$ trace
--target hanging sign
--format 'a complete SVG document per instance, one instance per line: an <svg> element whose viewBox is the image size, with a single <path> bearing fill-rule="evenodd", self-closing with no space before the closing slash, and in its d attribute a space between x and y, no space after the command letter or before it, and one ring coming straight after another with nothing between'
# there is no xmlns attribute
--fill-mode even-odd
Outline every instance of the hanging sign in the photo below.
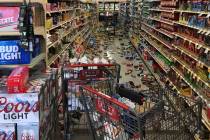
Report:
<svg viewBox="0 0 210 140"><path fill-rule="evenodd" d="M0 65L18 64L29 64L30 62L30 52L26 52L21 46L20 48L19 41L17 40L1 40L0 43Z"/></svg>
<svg viewBox="0 0 210 140"><path fill-rule="evenodd" d="M79 74L79 78L82 80L92 79L97 78L103 78L104 77L103 72L102 70L96 69L91 69L87 70L81 70Z"/></svg>
<svg viewBox="0 0 210 140"><path fill-rule="evenodd" d="M27 93L23 94L0 94L0 122L3 123L20 123L25 122L23 123L35 122L39 122L39 106L38 97L38 93Z"/></svg>
<svg viewBox="0 0 210 140"><path fill-rule="evenodd" d="M1 5L0 10L0 32L7 32L18 31L17 27L18 23L19 13L20 8L18 7L2 7Z"/></svg>

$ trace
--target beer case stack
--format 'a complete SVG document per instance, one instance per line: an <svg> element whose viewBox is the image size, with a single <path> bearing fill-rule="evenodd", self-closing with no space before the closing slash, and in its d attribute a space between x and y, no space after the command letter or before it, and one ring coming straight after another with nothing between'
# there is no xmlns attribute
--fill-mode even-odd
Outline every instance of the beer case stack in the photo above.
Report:
<svg viewBox="0 0 210 140"><path fill-rule="evenodd" d="M57 137L56 135L56 131L58 128L58 119L58 115L57 111L58 107L58 101L60 96L59 93L58 71L55 69L44 73L40 72L33 73L33 76L30 77L27 82L27 88L26 92L22 93L18 92L8 93L8 88L5 83L5 86L0 86L0 129L0 140L32 140L53 139L53 137ZM11 82L11 79L15 77L17 81L17 75L14 75L16 69L11 73L9 77L2 78L1 81L7 81ZM22 71L26 70L23 67L21 70ZM16 81L17 83L12 84L20 84Z"/></svg>

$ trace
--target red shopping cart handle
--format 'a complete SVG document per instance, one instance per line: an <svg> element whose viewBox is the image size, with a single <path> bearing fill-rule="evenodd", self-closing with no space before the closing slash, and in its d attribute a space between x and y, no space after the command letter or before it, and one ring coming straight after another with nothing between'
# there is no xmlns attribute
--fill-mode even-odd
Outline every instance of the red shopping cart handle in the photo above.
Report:
<svg viewBox="0 0 210 140"><path fill-rule="evenodd" d="M90 67L93 66L91 67L96 66L115 66L115 64L70 64L65 66L66 67Z"/></svg>
<svg viewBox="0 0 210 140"><path fill-rule="evenodd" d="M112 103L113 103L122 108L126 110L129 110L129 107L125 104L120 102L116 99L102 93L96 90L89 86L85 86L81 85L83 86L79 86L93 94L97 95L98 96L111 102Z"/></svg>

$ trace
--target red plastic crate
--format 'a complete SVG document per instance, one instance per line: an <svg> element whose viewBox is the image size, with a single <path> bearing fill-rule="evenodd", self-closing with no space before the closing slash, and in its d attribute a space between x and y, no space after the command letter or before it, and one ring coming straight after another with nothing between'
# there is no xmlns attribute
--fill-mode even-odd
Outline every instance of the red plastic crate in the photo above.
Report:
<svg viewBox="0 0 210 140"><path fill-rule="evenodd" d="M27 83L29 76L29 68L25 66L23 67L18 67L14 69L10 75L7 80L7 83L8 93L25 93L27 89Z"/></svg>

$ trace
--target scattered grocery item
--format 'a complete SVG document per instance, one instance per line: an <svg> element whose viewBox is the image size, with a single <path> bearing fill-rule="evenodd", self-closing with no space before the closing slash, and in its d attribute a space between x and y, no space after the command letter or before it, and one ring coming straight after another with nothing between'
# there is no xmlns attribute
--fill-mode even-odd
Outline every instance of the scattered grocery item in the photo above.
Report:
<svg viewBox="0 0 210 140"><path fill-rule="evenodd" d="M128 69L126 73L125 71L125 75L128 75L132 73L134 71L132 69Z"/></svg>

